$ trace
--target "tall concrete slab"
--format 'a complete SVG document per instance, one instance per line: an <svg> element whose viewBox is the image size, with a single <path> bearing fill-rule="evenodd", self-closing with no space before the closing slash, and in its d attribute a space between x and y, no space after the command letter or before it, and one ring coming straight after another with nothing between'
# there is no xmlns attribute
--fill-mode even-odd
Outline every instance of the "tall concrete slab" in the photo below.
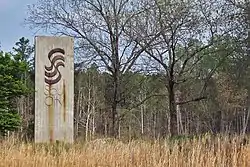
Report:
<svg viewBox="0 0 250 167"><path fill-rule="evenodd" d="M58 37L40 36L36 36L35 39L35 108L35 143L48 142L53 142L60 141L69 143L73 143L73 113L74 91L74 63L73 56L74 52L73 49L74 43L73 38L69 37Z"/></svg>

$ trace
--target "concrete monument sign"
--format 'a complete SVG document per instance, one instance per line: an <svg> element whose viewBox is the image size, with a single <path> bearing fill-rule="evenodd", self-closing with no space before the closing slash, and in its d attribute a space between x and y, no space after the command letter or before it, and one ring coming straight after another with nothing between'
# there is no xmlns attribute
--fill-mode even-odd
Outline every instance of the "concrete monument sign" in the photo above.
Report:
<svg viewBox="0 0 250 167"><path fill-rule="evenodd" d="M35 108L35 142L39 143L42 142L51 142L60 141L72 143L73 141L73 113L74 91L73 79L74 75L73 46L74 45L73 38L69 37L59 37L37 36L35 39Z"/></svg>

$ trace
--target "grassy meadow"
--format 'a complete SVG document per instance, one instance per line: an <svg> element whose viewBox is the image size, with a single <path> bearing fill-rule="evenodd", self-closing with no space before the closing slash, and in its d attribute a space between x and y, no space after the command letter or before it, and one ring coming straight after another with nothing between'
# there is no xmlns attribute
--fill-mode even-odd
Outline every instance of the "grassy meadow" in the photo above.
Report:
<svg viewBox="0 0 250 167"><path fill-rule="evenodd" d="M118 140L104 139L98 139L87 142L77 142L74 144L44 144L24 143L13 140L5 140L0 143L0 167L237 167L250 167L250 144L242 139L242 137L218 137L204 136L199 138L176 140L156 140L152 141L148 140L136 140L128 142L123 142Z"/></svg>

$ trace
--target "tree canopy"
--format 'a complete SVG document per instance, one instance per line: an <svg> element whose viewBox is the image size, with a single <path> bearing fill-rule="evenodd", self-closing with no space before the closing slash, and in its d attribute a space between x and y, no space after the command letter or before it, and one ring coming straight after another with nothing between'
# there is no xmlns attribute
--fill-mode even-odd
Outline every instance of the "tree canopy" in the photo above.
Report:
<svg viewBox="0 0 250 167"><path fill-rule="evenodd" d="M20 116L17 112L16 107L14 101L15 98L25 94L28 93L28 89L24 83L22 79L22 76L26 69L27 63L21 60L19 56L13 55L10 53L5 53L1 51L0 54L0 131L1 135L3 135L8 131L12 131L17 129L21 123Z"/></svg>

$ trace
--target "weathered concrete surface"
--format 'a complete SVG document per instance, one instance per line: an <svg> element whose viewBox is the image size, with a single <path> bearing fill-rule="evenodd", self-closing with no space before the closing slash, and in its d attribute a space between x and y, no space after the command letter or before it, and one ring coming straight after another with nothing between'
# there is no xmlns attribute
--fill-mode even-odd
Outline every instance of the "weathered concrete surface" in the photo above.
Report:
<svg viewBox="0 0 250 167"><path fill-rule="evenodd" d="M35 143L46 142L50 142L61 141L71 143L73 142L73 113L74 91L74 81L73 83L74 75L74 58L73 44L74 46L73 38L69 37L59 37L37 36L35 39L35 108Z"/></svg>

